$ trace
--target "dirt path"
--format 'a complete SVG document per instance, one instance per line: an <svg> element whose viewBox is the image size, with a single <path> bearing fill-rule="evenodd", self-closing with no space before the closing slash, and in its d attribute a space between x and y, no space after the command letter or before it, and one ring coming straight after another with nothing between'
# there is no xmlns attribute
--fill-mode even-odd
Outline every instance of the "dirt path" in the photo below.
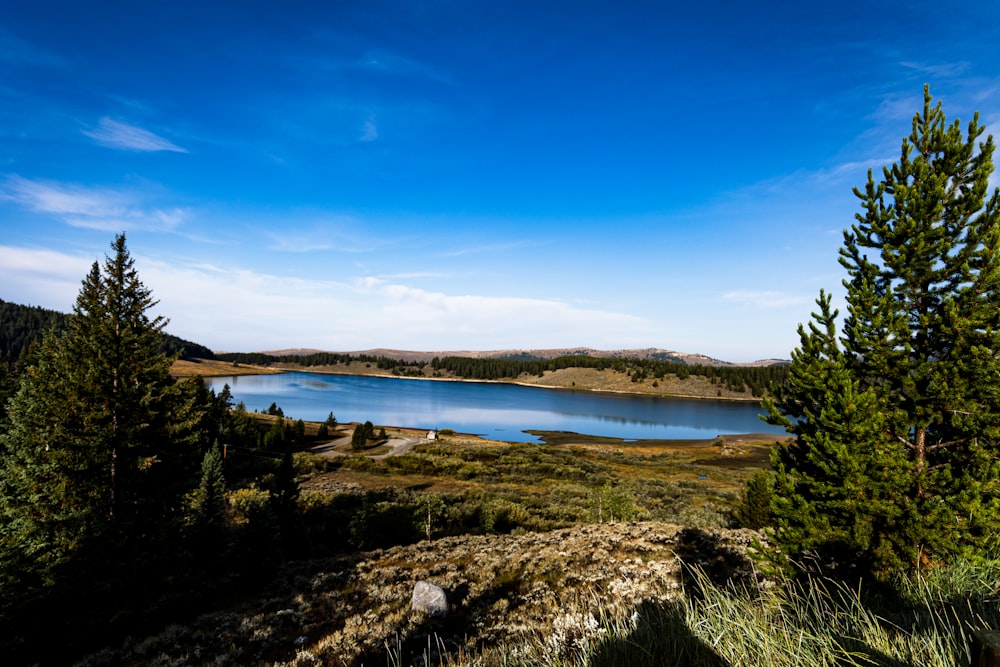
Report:
<svg viewBox="0 0 1000 667"><path fill-rule="evenodd" d="M368 455L373 459L381 459L392 456L398 456L409 453L416 445L431 442L425 438L403 437L392 437L374 449L379 453ZM308 451L322 456L331 457L344 456L354 453L351 447L351 437L345 437L312 446Z"/></svg>

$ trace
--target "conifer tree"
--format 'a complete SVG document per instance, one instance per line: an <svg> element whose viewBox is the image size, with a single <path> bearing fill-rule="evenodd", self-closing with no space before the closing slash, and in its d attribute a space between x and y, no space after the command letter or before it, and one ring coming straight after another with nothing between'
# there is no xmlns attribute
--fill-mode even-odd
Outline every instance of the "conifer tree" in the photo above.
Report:
<svg viewBox="0 0 1000 667"><path fill-rule="evenodd" d="M206 452L201 463L201 480L191 499L193 550L199 565L211 573L215 572L225 557L225 513L226 509L225 484L221 447L215 442Z"/></svg>
<svg viewBox="0 0 1000 667"><path fill-rule="evenodd" d="M925 87L923 111L914 116L910 135L903 140L900 158L876 181L870 170L864 190L854 188L863 210L845 233L839 261L844 265L847 311L839 339L830 297L822 292L808 330L799 327L800 347L793 354L788 383L766 405L771 423L785 425L796 441L773 451L772 462L778 472L773 506L778 542L793 556L817 551L841 562L861 562L883 575L980 554L1000 546L1000 274L1000 189L987 194L994 146L975 115L964 137L958 120L950 124Z"/></svg>
<svg viewBox="0 0 1000 667"><path fill-rule="evenodd" d="M96 261L84 280L66 330L47 334L10 403L9 428L0 443L0 589L9 594L30 594L56 582L64 568L75 560L113 567L107 559L122 557L123 547L132 555L152 548L152 537L168 525L169 513L178 506L180 485L174 474L186 464L171 435L177 435L177 395L169 371L171 360L157 352L165 319L147 314L156 302L139 279L122 234L112 244L113 255L101 265ZM76 558L86 552L90 560Z"/></svg>
<svg viewBox="0 0 1000 667"><path fill-rule="evenodd" d="M201 480L193 498L193 507L196 523L214 527L221 526L225 509L225 482L221 450L220 446L216 443L207 450L203 458L201 468Z"/></svg>

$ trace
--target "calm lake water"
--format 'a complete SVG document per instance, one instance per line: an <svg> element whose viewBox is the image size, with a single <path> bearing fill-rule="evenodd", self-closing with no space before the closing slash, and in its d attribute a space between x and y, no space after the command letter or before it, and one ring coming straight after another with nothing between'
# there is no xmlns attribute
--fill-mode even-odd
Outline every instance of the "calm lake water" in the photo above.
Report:
<svg viewBox="0 0 1000 667"><path fill-rule="evenodd" d="M584 434L634 439L643 438L695 439L710 438L723 434L754 433L784 434L784 430L766 424L759 419L760 407L757 403L610 395L582 391L546 389L501 383L439 381L291 372L278 375L237 376L208 378L205 383L217 393L228 383L236 403L242 400L249 411L265 411L274 401L289 418L321 422L332 412L340 423L371 421L377 425L453 430L503 441L535 442L539 441L524 430L569 431Z"/></svg>

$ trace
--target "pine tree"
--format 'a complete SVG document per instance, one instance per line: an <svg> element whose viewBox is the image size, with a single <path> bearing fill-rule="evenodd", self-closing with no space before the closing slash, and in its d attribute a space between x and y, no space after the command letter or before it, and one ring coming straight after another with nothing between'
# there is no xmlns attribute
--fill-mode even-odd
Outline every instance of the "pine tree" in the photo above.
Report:
<svg viewBox="0 0 1000 667"><path fill-rule="evenodd" d="M773 474L759 469L747 482L744 488L741 487L740 502L736 509L735 517L739 526L755 530L760 530L771 524L771 502L773 495Z"/></svg>
<svg viewBox="0 0 1000 667"><path fill-rule="evenodd" d="M169 526L170 513L176 508L183 485L175 476L190 463L184 459L188 452L175 443L183 427L177 423L178 395L169 373L171 360L157 352L166 320L146 314L156 303L139 278L126 248L124 234L112 243L113 254L101 266L96 262L84 280L66 330L47 333L10 404L9 429L0 442L0 580L6 603L15 604L18 595L33 595L59 580L66 567L75 563L78 580L82 567L114 567L113 560L154 550L154 538Z"/></svg>
<svg viewBox="0 0 1000 667"><path fill-rule="evenodd" d="M225 482L221 450L220 445L216 444L208 448L203 458L201 468L201 480L199 486L194 495L192 504L196 523L217 528L222 525L225 511Z"/></svg>
<svg viewBox="0 0 1000 667"><path fill-rule="evenodd" d="M352 434L351 443L352 449L356 451L362 450L366 447L368 439L367 430L364 424L358 424L355 428Z"/></svg>
<svg viewBox="0 0 1000 667"><path fill-rule="evenodd" d="M987 196L993 149L992 136L977 144L984 130L975 115L964 138L958 120L949 125L925 86L923 111L914 116L911 134L902 141L901 157L876 181L870 171L864 190L853 190L863 204L856 223L845 233L839 260L849 275L845 280L847 311L839 340L830 297L822 292L809 330L799 327L801 347L794 352L788 382L767 405L770 423L783 425L797 437L793 444L777 448L771 459L778 473L773 504L778 542L793 556L815 551L838 560L863 563L882 575L977 554L1000 546L1000 460L1000 189Z"/></svg>
<svg viewBox="0 0 1000 667"><path fill-rule="evenodd" d="M191 524L190 529L192 552L199 568L211 574L217 573L223 562L226 555L226 514L225 480L223 468L223 459L220 445L216 443L208 448L202 460L200 484L191 496Z"/></svg>

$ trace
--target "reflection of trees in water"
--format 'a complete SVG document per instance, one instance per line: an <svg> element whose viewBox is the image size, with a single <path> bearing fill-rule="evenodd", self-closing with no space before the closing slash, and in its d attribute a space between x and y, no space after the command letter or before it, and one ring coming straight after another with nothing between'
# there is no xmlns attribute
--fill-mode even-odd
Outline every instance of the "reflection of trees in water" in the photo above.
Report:
<svg viewBox="0 0 1000 667"><path fill-rule="evenodd" d="M424 428L451 428L460 431L529 442L538 442L523 430L561 430L607 437L634 438L698 438L727 433L780 432L758 420L759 407L755 404L642 396L605 395L569 390L549 389L497 383L447 382L364 376L322 375L297 372L277 375L231 377L208 380L209 385L218 392L228 382L236 402L245 401L248 410L264 410L274 401L292 418L321 422L332 410L343 423L370 420L379 425Z"/></svg>

